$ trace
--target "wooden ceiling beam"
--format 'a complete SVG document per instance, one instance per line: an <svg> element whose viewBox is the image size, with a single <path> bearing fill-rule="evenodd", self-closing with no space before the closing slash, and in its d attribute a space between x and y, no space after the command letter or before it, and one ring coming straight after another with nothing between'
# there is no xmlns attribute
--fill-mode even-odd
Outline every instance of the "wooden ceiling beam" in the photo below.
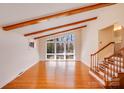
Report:
<svg viewBox="0 0 124 93"><path fill-rule="evenodd" d="M84 26L82 26L70 29L59 32L54 33L50 34L37 37L33 38L35 39L38 39L50 36L62 33L69 32L73 30L75 30L87 27L85 24Z"/></svg>
<svg viewBox="0 0 124 93"><path fill-rule="evenodd" d="M9 31L15 29L26 26L36 24L42 21L48 20L52 18L55 18L63 16L68 16L80 13L88 11L97 9L108 6L115 4L116 3L98 3L96 4L95 4L87 6L82 6L82 7L70 10L58 13L46 16L35 19L34 19L27 21L22 22L10 25L2 27L5 31Z"/></svg>
<svg viewBox="0 0 124 93"><path fill-rule="evenodd" d="M64 28L65 27L72 26L83 23L95 20L98 18L96 17L92 17L94 18L91 18L79 21L67 24L61 25L62 26L57 26L55 27L42 30L38 31L25 34L23 35L25 36L29 36L41 33L54 30L57 29Z"/></svg>

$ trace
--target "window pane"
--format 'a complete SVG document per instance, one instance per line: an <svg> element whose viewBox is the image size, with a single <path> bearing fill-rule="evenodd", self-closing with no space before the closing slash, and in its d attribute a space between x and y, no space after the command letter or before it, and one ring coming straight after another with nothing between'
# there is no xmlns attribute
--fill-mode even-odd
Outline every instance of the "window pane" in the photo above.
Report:
<svg viewBox="0 0 124 93"><path fill-rule="evenodd" d="M74 55L66 55L66 59L74 59Z"/></svg>
<svg viewBox="0 0 124 93"><path fill-rule="evenodd" d="M72 41L76 40L75 39L75 37L73 33L72 35Z"/></svg>
<svg viewBox="0 0 124 93"><path fill-rule="evenodd" d="M55 44L53 43L47 43L47 53L55 53Z"/></svg>
<svg viewBox="0 0 124 93"><path fill-rule="evenodd" d="M54 55L47 55L47 59L54 59Z"/></svg>
<svg viewBox="0 0 124 93"><path fill-rule="evenodd" d="M72 42L68 42L67 44L66 42L66 53L73 53L74 51L73 52L74 48L73 43Z"/></svg>
<svg viewBox="0 0 124 93"><path fill-rule="evenodd" d="M60 37L55 39L57 40L55 41L59 42L63 42L64 41L64 37Z"/></svg>
<svg viewBox="0 0 124 93"><path fill-rule="evenodd" d="M56 43L56 53L64 53L64 43Z"/></svg>
<svg viewBox="0 0 124 93"><path fill-rule="evenodd" d="M64 55L57 55L56 58L59 59L64 59Z"/></svg>
<svg viewBox="0 0 124 93"><path fill-rule="evenodd" d="M54 38L47 40L47 58L50 59L74 59L75 57L74 53L73 55L74 51L74 42L72 42L76 39L75 38L74 34L66 34L66 35L55 38Z"/></svg>
<svg viewBox="0 0 124 93"><path fill-rule="evenodd" d="M56 41L60 41L60 39L58 38L56 38Z"/></svg>
<svg viewBox="0 0 124 93"><path fill-rule="evenodd" d="M69 34L68 37L68 41L71 42L72 40L72 34Z"/></svg>

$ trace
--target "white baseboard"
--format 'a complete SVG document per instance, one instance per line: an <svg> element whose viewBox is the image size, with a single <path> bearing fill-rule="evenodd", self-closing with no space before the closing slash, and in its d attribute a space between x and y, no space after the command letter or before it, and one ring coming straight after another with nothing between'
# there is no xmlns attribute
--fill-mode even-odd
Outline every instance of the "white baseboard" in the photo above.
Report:
<svg viewBox="0 0 124 93"><path fill-rule="evenodd" d="M105 84L104 80L101 79L91 71L89 69L89 73L95 78L103 85L105 86Z"/></svg>
<svg viewBox="0 0 124 93"><path fill-rule="evenodd" d="M2 88L9 83L14 80L25 72L33 66L39 62L40 61L37 62L32 64L19 73L16 74L16 75L12 77L12 78L8 80L1 86L0 87L1 88ZM20 75L21 72L23 73L21 74Z"/></svg>

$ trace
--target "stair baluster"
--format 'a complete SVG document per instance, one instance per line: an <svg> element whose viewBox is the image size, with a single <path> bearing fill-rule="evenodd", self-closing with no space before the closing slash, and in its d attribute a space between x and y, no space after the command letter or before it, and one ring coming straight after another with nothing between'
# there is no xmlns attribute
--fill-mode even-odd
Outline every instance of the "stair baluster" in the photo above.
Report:
<svg viewBox="0 0 124 93"><path fill-rule="evenodd" d="M119 72L121 72L121 55L119 58Z"/></svg>
<svg viewBox="0 0 124 93"><path fill-rule="evenodd" d="M103 63L98 63L98 53L111 44L113 43L111 43L107 45L100 50L99 49L96 53L92 54L91 55L91 70L92 68L92 64L94 69L95 70L93 70L95 74L97 72L96 76L97 74L103 81L104 79L105 85L107 88L109 87L110 88L119 88L119 86L122 87L122 79L121 82L119 80L123 78L119 77L120 74L123 74L124 76L124 48L121 49L115 53L108 57L104 58L104 59ZM100 73L103 73L103 75L101 78Z"/></svg>

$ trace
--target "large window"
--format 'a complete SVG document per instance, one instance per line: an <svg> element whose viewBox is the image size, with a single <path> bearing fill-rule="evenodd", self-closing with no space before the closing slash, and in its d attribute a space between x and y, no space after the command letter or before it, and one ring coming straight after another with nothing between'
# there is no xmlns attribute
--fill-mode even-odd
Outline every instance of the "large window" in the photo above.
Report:
<svg viewBox="0 0 124 93"><path fill-rule="evenodd" d="M74 34L68 34L63 36L55 38L54 38L47 40L47 53L46 58L52 60L50 59L55 60L62 60L71 59L75 59L75 52L74 41L75 39Z"/></svg>

